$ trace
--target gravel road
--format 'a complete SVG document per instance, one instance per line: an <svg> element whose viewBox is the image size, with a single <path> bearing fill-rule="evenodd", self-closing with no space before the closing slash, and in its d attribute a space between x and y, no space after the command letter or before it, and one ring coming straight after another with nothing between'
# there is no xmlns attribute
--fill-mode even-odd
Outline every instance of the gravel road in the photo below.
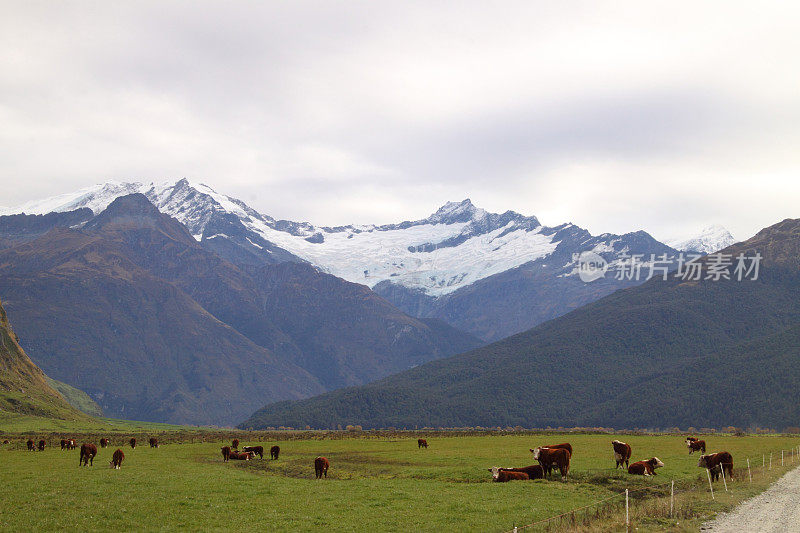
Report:
<svg viewBox="0 0 800 533"><path fill-rule="evenodd" d="M742 532L755 533L800 532L800 467L787 473L761 494L740 504L729 513L722 513L713 521L705 523L700 530L718 533L738 533Z"/></svg>

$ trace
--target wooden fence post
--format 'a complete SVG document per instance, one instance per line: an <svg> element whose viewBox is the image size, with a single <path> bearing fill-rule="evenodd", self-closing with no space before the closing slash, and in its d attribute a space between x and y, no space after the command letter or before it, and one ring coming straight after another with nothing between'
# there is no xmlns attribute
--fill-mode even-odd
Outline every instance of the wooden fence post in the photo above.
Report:
<svg viewBox="0 0 800 533"><path fill-rule="evenodd" d="M782 450L781 453L781 465L783 468L784 464L784 450Z"/></svg>
<svg viewBox="0 0 800 533"><path fill-rule="evenodd" d="M626 519L626 533L629 531L629 489L625 488L625 499Z"/></svg>
<svg viewBox="0 0 800 533"><path fill-rule="evenodd" d="M707 469L707 473L710 490L712 498L713 501L715 499L713 491L713 488L710 475L710 471L711 470Z"/></svg>
<svg viewBox="0 0 800 533"><path fill-rule="evenodd" d="M750 466L749 458L747 459L748 473L750 483L752 483L752 478Z"/></svg>
<svg viewBox="0 0 800 533"><path fill-rule="evenodd" d="M726 493L727 492L728 492L727 484L724 469L724 463L720 463L721 472L724 485Z"/></svg>
<svg viewBox="0 0 800 533"><path fill-rule="evenodd" d="M772 458L773 454L771 453L770 455L769 468L771 471L772 467Z"/></svg>
<svg viewBox="0 0 800 533"><path fill-rule="evenodd" d="M671 483L670 507L670 517L672 518L674 514L674 480L672 480Z"/></svg>

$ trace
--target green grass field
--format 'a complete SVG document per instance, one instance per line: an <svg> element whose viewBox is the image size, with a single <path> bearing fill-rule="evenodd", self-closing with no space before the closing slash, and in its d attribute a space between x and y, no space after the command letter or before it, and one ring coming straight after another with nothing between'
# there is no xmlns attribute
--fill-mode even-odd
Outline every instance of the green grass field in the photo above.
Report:
<svg viewBox="0 0 800 533"><path fill-rule="evenodd" d="M316 528L361 531L407 531L414 530L503 531L573 509L624 491L666 483L673 479L683 484L705 479L705 471L697 468L697 455L689 456L681 436L569 435L428 436L429 449L417 449L416 439L403 434L330 439L320 438L251 441L239 436L243 444L281 445L281 459L221 462L220 442L166 444L157 449L123 447L126 457L121 471L107 467L113 450L125 441L122 435L112 436L113 447L101 450L92 468L78 468L78 451L60 451L56 445L41 453L22 451L22 435L0 449L0 528L6 531L73 529L78 530L231 530L301 531ZM570 441L574 449L570 480L565 483L558 480L490 483L489 466L525 466L533 463L529 447ZM773 451L774 477L791 466L788 454L785 469L779 469L780 451L800 444L798 437L752 436L705 436L710 451L728 450L734 457L739 486L747 485L744 457L761 458L762 451ZM643 478L615 472L610 441L617 437L633 446L633 460L657 456L666 463L655 478ZM331 462L328 480L313 480L313 458L324 454ZM754 493L766 486L766 482L742 489L742 496ZM705 489L698 490L696 499L710 500ZM723 507L703 504L703 512L712 512ZM664 523L642 521L643 530ZM733 503L722 495L720 506ZM170 440L167 432L160 439Z"/></svg>

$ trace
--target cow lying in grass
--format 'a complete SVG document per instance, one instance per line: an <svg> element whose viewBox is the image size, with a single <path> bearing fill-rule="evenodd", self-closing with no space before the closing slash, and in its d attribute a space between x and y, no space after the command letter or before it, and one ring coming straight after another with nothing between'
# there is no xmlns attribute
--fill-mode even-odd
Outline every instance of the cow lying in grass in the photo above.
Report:
<svg viewBox="0 0 800 533"><path fill-rule="evenodd" d="M509 472L513 472L524 473L528 476L528 479L544 479L544 468L540 465L531 465L526 467L512 468L500 468L501 471Z"/></svg>
<svg viewBox="0 0 800 533"><path fill-rule="evenodd" d="M250 452L254 454L254 455L258 455L260 459L263 459L263 447L261 446L244 446L243 449L244 452Z"/></svg>
<svg viewBox="0 0 800 533"><path fill-rule="evenodd" d="M731 479L733 476L733 460L731 454L726 451L715 453L701 456L697 467L708 469L711 475L712 481L717 481L720 475L721 468L724 469L724 473Z"/></svg>
<svg viewBox="0 0 800 533"><path fill-rule="evenodd" d="M646 476L657 475L655 469L665 466L664 463L656 457L654 457L648 460L638 461L631 464L628 469L629 474Z"/></svg>
<svg viewBox="0 0 800 533"><path fill-rule="evenodd" d="M506 482L516 480L526 480L530 479L529 475L524 472L512 471L495 466L487 470L492 473L493 482Z"/></svg>
<svg viewBox="0 0 800 533"><path fill-rule="evenodd" d="M241 452L234 450L232 450L229 455L229 459L234 460L248 460L248 461L252 459L254 454L251 452L247 452L243 451Z"/></svg>

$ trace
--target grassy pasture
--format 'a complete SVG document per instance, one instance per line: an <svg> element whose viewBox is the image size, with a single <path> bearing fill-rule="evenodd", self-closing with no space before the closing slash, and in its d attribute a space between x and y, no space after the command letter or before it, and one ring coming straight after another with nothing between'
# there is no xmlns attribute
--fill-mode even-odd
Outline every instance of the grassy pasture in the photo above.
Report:
<svg viewBox="0 0 800 533"><path fill-rule="evenodd" d="M418 530L500 531L558 514L624 491L675 481L685 483L705 479L705 471L697 468L697 454L689 456L681 436L615 436L633 446L633 460L658 456L666 464L653 479L614 472L610 435L541 435L427 436L430 448L417 450L416 439L401 434L367 437L252 441L239 436L243 444L281 445L279 461L222 462L219 442L168 444L155 449L140 445L135 451L124 446L125 462L118 472L107 467L115 446L100 451L93 468L78 468L78 451L60 451L56 445L39 454L18 449L22 436L0 449L0 528L6 531L73 529L78 530L230 530L304 530L313 529L401 531ZM491 484L489 466L525 466L532 463L529 447L571 441L575 452L569 481L552 480ZM773 451L774 474L779 473L780 451L800 444L798 437L756 436L705 436L709 452L727 450L733 454L737 476L745 476L744 457L760 458L763 451ZM328 480L313 480L313 458L324 454L331 462ZM711 512L720 508L708 505L702 509Z"/></svg>

